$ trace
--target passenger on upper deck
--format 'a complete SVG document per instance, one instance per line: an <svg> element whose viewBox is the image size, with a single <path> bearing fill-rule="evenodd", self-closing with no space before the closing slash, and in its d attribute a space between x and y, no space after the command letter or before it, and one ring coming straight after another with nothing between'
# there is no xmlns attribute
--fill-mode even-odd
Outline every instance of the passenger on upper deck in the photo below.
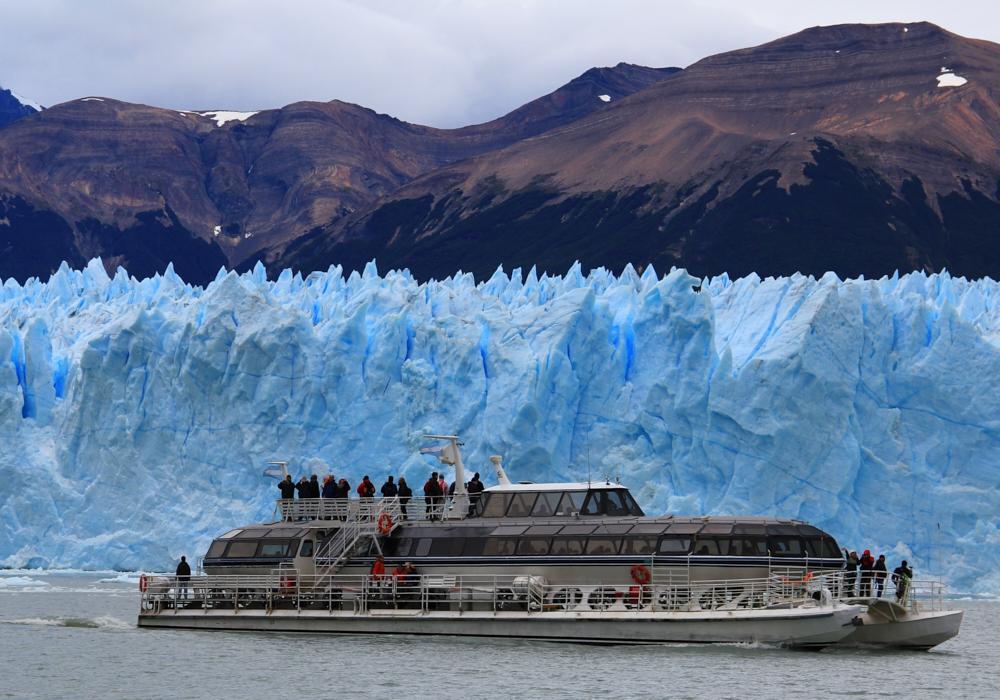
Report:
<svg viewBox="0 0 1000 700"><path fill-rule="evenodd" d="M327 499L331 499L336 497L337 489L337 481L335 476L331 474L327 478L324 483L322 493L322 498Z"/></svg>
<svg viewBox="0 0 1000 700"><path fill-rule="evenodd" d="M872 593L873 570L875 562L869 550L865 549L860 560L861 580L859 596L864 597L870 597Z"/></svg>
<svg viewBox="0 0 1000 700"><path fill-rule="evenodd" d="M397 496L398 492L397 485L393 481L393 476L389 475L387 479L386 483L382 485L380 491L383 497L388 498Z"/></svg>
<svg viewBox="0 0 1000 700"><path fill-rule="evenodd" d="M433 472L431 477L425 484L423 488L425 499L425 511L429 519L434 520L437 512L437 507L438 503L441 499L442 493L438 480L438 472Z"/></svg>
<svg viewBox="0 0 1000 700"><path fill-rule="evenodd" d="M303 499L310 498L311 488L309 481L305 476L302 476L296 485L295 488L298 493L298 498Z"/></svg>
<svg viewBox="0 0 1000 700"><path fill-rule="evenodd" d="M897 600L901 602L906 596L908 587L913 576L913 569L909 567L907 561L903 560L900 566L895 569L892 574L892 580L897 586L896 596Z"/></svg>
<svg viewBox="0 0 1000 700"><path fill-rule="evenodd" d="M362 482L359 486L357 490L360 498L373 498L375 494L375 486L370 480L369 476L365 475Z"/></svg>
<svg viewBox="0 0 1000 700"><path fill-rule="evenodd" d="M284 479L277 485L281 492L281 499L293 499L295 496L296 485L292 482L292 478L290 475L286 475Z"/></svg>
<svg viewBox="0 0 1000 700"><path fill-rule="evenodd" d="M876 597L882 597L884 589L887 569L885 561L885 555L880 555L873 568L875 581Z"/></svg>
<svg viewBox="0 0 1000 700"><path fill-rule="evenodd" d="M320 485L318 481L318 477L315 473L311 477L309 484L309 497L317 499L320 498Z"/></svg>
<svg viewBox="0 0 1000 700"><path fill-rule="evenodd" d="M480 475L477 471L466 487L469 495L469 516L473 515L481 494L485 488L484 484L480 480Z"/></svg>
<svg viewBox="0 0 1000 700"><path fill-rule="evenodd" d="M350 490L350 485L346 478L341 478L338 483L335 498L344 499L349 498Z"/></svg>
<svg viewBox="0 0 1000 700"><path fill-rule="evenodd" d="M408 520L407 509L407 505L412 497L412 489L407 484L405 478L400 477L398 484L398 495L400 503L400 508L402 517L404 520Z"/></svg>

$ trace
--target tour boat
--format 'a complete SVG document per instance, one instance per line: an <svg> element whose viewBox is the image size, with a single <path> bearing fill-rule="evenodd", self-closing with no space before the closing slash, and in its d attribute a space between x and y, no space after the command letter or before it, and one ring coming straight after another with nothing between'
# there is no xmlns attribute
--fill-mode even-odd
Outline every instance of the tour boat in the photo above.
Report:
<svg viewBox="0 0 1000 700"><path fill-rule="evenodd" d="M541 484L509 482L499 457L491 457L498 485L469 495L457 436L426 436L446 443L435 455L455 470L455 492L450 497L355 499L278 499L273 521L233 529L215 539L198 565L203 572L185 584L173 577L144 577L139 626L347 633L439 634L602 643L747 642L818 648L847 641L928 648L958 633L962 613L933 609L922 599L893 603L846 599L841 551L832 536L802 521L759 517L647 517L624 485L610 481ZM931 588L929 598L941 603L941 588ZM385 572L375 565L381 556Z"/></svg>

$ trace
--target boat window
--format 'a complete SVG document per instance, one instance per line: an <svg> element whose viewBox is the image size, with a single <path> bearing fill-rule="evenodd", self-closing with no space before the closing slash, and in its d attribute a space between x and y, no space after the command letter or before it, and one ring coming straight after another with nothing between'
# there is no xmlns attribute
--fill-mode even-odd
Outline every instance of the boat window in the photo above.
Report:
<svg viewBox="0 0 1000 700"><path fill-rule="evenodd" d="M590 555L612 555L617 554L620 541L620 539L616 538L590 537L586 546L585 554Z"/></svg>
<svg viewBox="0 0 1000 700"><path fill-rule="evenodd" d="M301 550L298 556L305 557L311 557L313 553L313 540L305 540L302 544Z"/></svg>
<svg viewBox="0 0 1000 700"><path fill-rule="evenodd" d="M266 537L269 539L291 539L303 536L309 531L301 528L276 528L267 532Z"/></svg>
<svg viewBox="0 0 1000 700"><path fill-rule="evenodd" d="M266 534L267 530L243 530L233 537L236 539L249 539L254 538L258 539Z"/></svg>
<svg viewBox="0 0 1000 700"><path fill-rule="evenodd" d="M428 555L433 539L431 538L422 538L418 540L414 556L419 557L424 557Z"/></svg>
<svg viewBox="0 0 1000 700"><path fill-rule="evenodd" d="M558 537L553 540L549 554L559 556L569 556L582 554L584 550L584 538L580 537Z"/></svg>
<svg viewBox="0 0 1000 700"><path fill-rule="evenodd" d="M764 557L768 556L766 540L762 538L745 538L734 538L733 543L739 550L739 556L759 556Z"/></svg>
<svg viewBox="0 0 1000 700"><path fill-rule="evenodd" d="M629 491L625 490L620 492L631 515L639 517L644 517L644 513L631 495Z"/></svg>
<svg viewBox="0 0 1000 700"><path fill-rule="evenodd" d="M216 558L221 557L228 543L229 542L220 538L214 541L207 553L205 558Z"/></svg>
<svg viewBox="0 0 1000 700"><path fill-rule="evenodd" d="M599 515L603 512L602 501L602 492L598 491L591 491L579 512L581 516L594 516Z"/></svg>
<svg viewBox="0 0 1000 700"><path fill-rule="evenodd" d="M520 535L528 529L529 526L517 525L515 526L501 526L494 529L490 534L490 536L513 536Z"/></svg>
<svg viewBox="0 0 1000 700"><path fill-rule="evenodd" d="M767 529L765 525L761 524L741 523L737 523L734 527L734 531L736 534L749 535L756 535L761 536L767 534Z"/></svg>
<svg viewBox="0 0 1000 700"><path fill-rule="evenodd" d="M486 542L486 538L466 538L464 549L461 556L481 556Z"/></svg>
<svg viewBox="0 0 1000 700"><path fill-rule="evenodd" d="M660 554L669 555L686 555L690 550L691 538L687 537L672 535L668 535L661 538L658 549Z"/></svg>
<svg viewBox="0 0 1000 700"><path fill-rule="evenodd" d="M483 552L483 556L511 556L515 554L517 542L516 538L496 538L492 537L487 539Z"/></svg>
<svg viewBox="0 0 1000 700"><path fill-rule="evenodd" d="M771 556L776 557L799 557L804 556L804 553L801 540L796 537L770 537L768 540L768 546Z"/></svg>
<svg viewBox="0 0 1000 700"><path fill-rule="evenodd" d="M470 501L474 506L474 510L471 515L473 517L481 517L491 494L485 492L480 494L479 495L479 499L475 498L475 494L470 495Z"/></svg>
<svg viewBox="0 0 1000 700"><path fill-rule="evenodd" d="M719 555L719 543L716 539L702 538L700 535L696 540L694 544L693 554L697 556L712 556ZM727 544L728 548L728 540L725 540Z"/></svg>
<svg viewBox="0 0 1000 700"><path fill-rule="evenodd" d="M548 554L550 540L548 538L534 537L525 537L520 539L517 549L517 554L525 556L537 556Z"/></svg>
<svg viewBox="0 0 1000 700"><path fill-rule="evenodd" d="M720 523L716 522L714 523L710 522L703 527L700 534L726 535L730 535L733 531L733 523Z"/></svg>
<svg viewBox="0 0 1000 700"><path fill-rule="evenodd" d="M234 529L219 537L218 539L222 540L226 540L236 536L237 535L242 532L242 529Z"/></svg>
<svg viewBox="0 0 1000 700"><path fill-rule="evenodd" d="M448 552L448 556L453 557L460 557L464 551L466 539L462 537L451 539Z"/></svg>
<svg viewBox="0 0 1000 700"><path fill-rule="evenodd" d="M507 517L526 517L530 515L538 493L519 493L514 495L508 508L506 514Z"/></svg>
<svg viewBox="0 0 1000 700"><path fill-rule="evenodd" d="M244 541L234 540L231 543L226 554L226 558L247 558L254 557L257 550L258 541Z"/></svg>
<svg viewBox="0 0 1000 700"><path fill-rule="evenodd" d="M657 537L654 535L642 537L631 536L625 538L622 553L628 555L651 555L655 553L656 549Z"/></svg>
<svg viewBox="0 0 1000 700"><path fill-rule="evenodd" d="M668 527L669 523L657 523L640 523L635 525L630 531L631 534L643 534L658 535L663 533Z"/></svg>
<svg viewBox="0 0 1000 700"><path fill-rule="evenodd" d="M793 537L798 536L799 532L795 526L790 524L771 524L767 526L767 534L773 536L791 536Z"/></svg>
<svg viewBox="0 0 1000 700"><path fill-rule="evenodd" d="M567 525L562 529L561 534L566 535L585 535L593 533L596 528L596 525L590 524L582 524L578 525Z"/></svg>
<svg viewBox="0 0 1000 700"><path fill-rule="evenodd" d="M556 514L568 516L575 512L581 512L584 501L588 492L578 491L580 492L569 492L565 493L563 498L560 503Z"/></svg>
<svg viewBox="0 0 1000 700"><path fill-rule="evenodd" d="M403 538L398 541L394 555L401 557L405 557L409 555L412 543L412 538Z"/></svg>
<svg viewBox="0 0 1000 700"><path fill-rule="evenodd" d="M630 531L633 527L632 523L612 523L614 524L601 525L597 526L592 534L596 536L605 535L621 535Z"/></svg>
<svg viewBox="0 0 1000 700"><path fill-rule="evenodd" d="M482 517L490 518L493 517L503 517L504 514L510 502L512 494L508 493L492 493L483 511Z"/></svg>
<svg viewBox="0 0 1000 700"><path fill-rule="evenodd" d="M563 493L557 492L543 492L539 494L531 513L532 517L548 517L554 515Z"/></svg>
<svg viewBox="0 0 1000 700"><path fill-rule="evenodd" d="M841 552L836 541L831 538L824 539L825 547L825 558L841 558Z"/></svg>
<svg viewBox="0 0 1000 700"><path fill-rule="evenodd" d="M671 535L682 534L692 535L698 533L703 526L703 523L672 523L668 531Z"/></svg>
<svg viewBox="0 0 1000 700"><path fill-rule="evenodd" d="M539 525L535 526L529 527L524 534L531 536L549 535L548 536L557 534L564 527L561 525Z"/></svg>
<svg viewBox="0 0 1000 700"><path fill-rule="evenodd" d="M262 543L259 556L264 557L294 557L298 542L294 541L274 541L264 540Z"/></svg>
<svg viewBox="0 0 1000 700"><path fill-rule="evenodd" d="M607 516L627 516L631 514L628 506L623 497L623 491L615 490L605 492L605 506L604 511Z"/></svg>

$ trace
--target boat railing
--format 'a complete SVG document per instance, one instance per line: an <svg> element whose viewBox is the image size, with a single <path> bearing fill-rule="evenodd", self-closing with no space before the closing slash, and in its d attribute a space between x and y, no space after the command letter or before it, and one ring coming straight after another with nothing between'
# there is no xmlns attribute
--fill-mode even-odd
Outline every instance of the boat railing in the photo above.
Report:
<svg viewBox="0 0 1000 700"><path fill-rule="evenodd" d="M289 569L256 576L230 575L193 576L186 583L173 576L151 576L142 595L142 610L147 614L184 610L227 610L236 614L256 610L268 612L280 609L334 613L409 614L437 611L468 611L544 613L558 611L602 613L746 611L834 605L838 601L830 592L829 575L816 576L807 581L783 581L781 577L716 580L692 580L681 576L640 584L614 584L595 581L553 584L536 575L468 575L414 574L373 576L369 574L329 574L303 575Z"/></svg>
<svg viewBox="0 0 1000 700"><path fill-rule="evenodd" d="M400 499L396 497L388 498L334 499L277 499L273 520L286 522L322 520L339 520L343 521L356 520L367 521L376 520L384 512L389 513L395 523L401 520L440 520L449 518L448 503L446 497Z"/></svg>

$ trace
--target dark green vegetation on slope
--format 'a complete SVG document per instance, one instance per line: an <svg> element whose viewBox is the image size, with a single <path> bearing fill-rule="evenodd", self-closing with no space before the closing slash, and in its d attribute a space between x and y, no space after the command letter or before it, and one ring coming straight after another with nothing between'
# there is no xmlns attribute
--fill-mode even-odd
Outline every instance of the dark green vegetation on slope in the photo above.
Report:
<svg viewBox="0 0 1000 700"><path fill-rule="evenodd" d="M832 269L843 277L877 277L916 270L950 270L953 274L979 278L1000 271L1000 205L967 186L966 196L955 192L938 200L943 220L931 209L919 178L906 180L898 194L874 171L854 165L830 143L817 138L813 161L802 170L809 183L778 187L780 173L768 169L748 179L733 195L719 200L717 186L681 208L687 189L665 200L666 185L641 187L627 192L597 192L563 198L541 180L495 204L489 195L471 206L454 193L435 202L432 196L389 202L370 215L360 236L330 246L318 234L287 253L292 267L306 272L342 263L346 271L361 270L369 260L377 259L380 269L408 267L418 279L443 278L460 269L485 279L501 264L505 269L538 267L539 272L563 273L578 259L586 270L602 265L619 273L628 262L640 269L651 263L660 270L681 265L696 275L788 275L797 271L818 276Z"/></svg>

